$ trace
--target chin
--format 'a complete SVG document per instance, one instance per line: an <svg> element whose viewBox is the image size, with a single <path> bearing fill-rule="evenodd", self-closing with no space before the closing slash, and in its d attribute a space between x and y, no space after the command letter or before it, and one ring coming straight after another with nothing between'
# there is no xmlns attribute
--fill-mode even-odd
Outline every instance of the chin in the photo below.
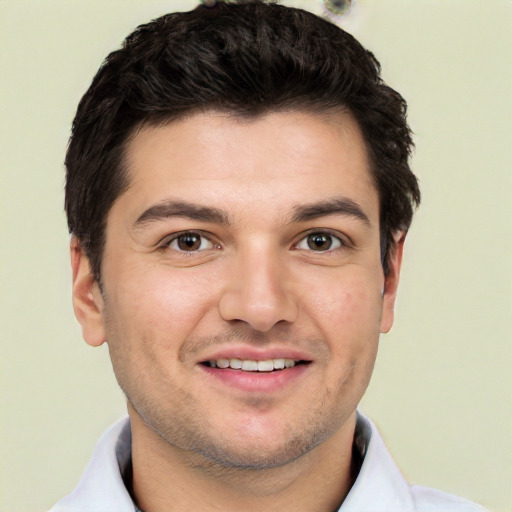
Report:
<svg viewBox="0 0 512 512"><path fill-rule="evenodd" d="M291 438L289 434L279 440L275 434L271 439L265 439L248 436L236 440L232 438L228 439L197 439L195 445L190 447L191 450L211 464L224 469L231 468L253 470L261 470L275 468L288 464L306 455L332 434L328 429L318 429L307 431L302 431Z"/></svg>
<svg viewBox="0 0 512 512"><path fill-rule="evenodd" d="M303 456L314 448L314 446L304 447L292 447L284 446L279 449L269 450L265 447L251 447L244 450L223 449L218 447L205 447L198 451L201 455L211 463L224 469L232 468L233 469L262 470L280 467L286 465Z"/></svg>

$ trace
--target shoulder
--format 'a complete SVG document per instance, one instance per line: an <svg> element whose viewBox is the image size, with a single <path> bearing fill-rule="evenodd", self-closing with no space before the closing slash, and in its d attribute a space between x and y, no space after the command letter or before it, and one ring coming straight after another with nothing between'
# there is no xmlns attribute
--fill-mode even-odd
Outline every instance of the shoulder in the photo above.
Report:
<svg viewBox="0 0 512 512"><path fill-rule="evenodd" d="M130 496L124 485L121 467L131 456L131 441L130 424L128 418L124 418L113 425L103 434L97 444L87 467L73 492L58 502L49 512L98 512L102 511L133 512L134 506Z"/></svg>
<svg viewBox="0 0 512 512"><path fill-rule="evenodd" d="M435 489L427 487L415 485L411 485L410 490L415 506L414 510L421 512L486 512L486 509L480 505L461 497L457 496Z"/></svg>
<svg viewBox="0 0 512 512"><path fill-rule="evenodd" d="M347 512L414 512L485 512L484 508L466 499L452 495L448 493L424 486L411 485L404 477L389 453L382 438L373 422L358 412L354 442L356 448L364 459L357 478L340 511Z"/></svg>

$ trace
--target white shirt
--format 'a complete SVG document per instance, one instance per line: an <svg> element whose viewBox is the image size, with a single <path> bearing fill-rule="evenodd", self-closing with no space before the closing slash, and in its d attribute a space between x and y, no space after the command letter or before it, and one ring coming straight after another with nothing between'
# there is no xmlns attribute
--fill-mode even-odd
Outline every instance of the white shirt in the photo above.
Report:
<svg viewBox="0 0 512 512"><path fill-rule="evenodd" d="M485 512L484 508L467 500L430 488L408 484L393 461L385 446L383 441L374 424L362 415L358 414L355 439L356 447L364 458L358 477L338 512ZM69 495L57 503L49 512L133 512L137 510L125 486L122 475L131 460L131 436L129 418L124 418L109 428L100 439L94 451L91 459L76 489Z"/></svg>

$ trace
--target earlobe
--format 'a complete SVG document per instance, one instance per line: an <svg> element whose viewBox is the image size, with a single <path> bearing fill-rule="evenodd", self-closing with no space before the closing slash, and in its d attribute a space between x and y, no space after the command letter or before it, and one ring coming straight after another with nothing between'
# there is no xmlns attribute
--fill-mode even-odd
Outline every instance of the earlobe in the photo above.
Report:
<svg viewBox="0 0 512 512"><path fill-rule="evenodd" d="M393 324L394 318L394 309L400 274L403 254L403 250L406 234L407 233L401 232L395 236L395 246L389 262L389 270L385 278L384 284L382 316L380 326L380 333L388 333Z"/></svg>
<svg viewBox="0 0 512 512"><path fill-rule="evenodd" d="M70 251L72 271L73 289L72 287L73 303L75 315L82 328L82 334L85 341L92 346L101 346L106 340L102 313L103 309L103 300L99 285L92 273L89 260L79 242L75 237L72 237L70 244Z"/></svg>

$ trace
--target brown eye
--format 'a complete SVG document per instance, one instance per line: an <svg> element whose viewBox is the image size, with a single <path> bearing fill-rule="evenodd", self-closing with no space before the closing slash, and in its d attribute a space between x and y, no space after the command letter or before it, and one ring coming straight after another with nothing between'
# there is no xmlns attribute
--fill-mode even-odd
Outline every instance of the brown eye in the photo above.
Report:
<svg viewBox="0 0 512 512"><path fill-rule="evenodd" d="M186 232L176 236L166 245L171 248L181 252L195 252L214 248L214 244L204 236L198 233L194 232Z"/></svg>
<svg viewBox="0 0 512 512"><path fill-rule="evenodd" d="M311 250L318 251L322 251L329 250L332 245L332 237L328 235L324 234L312 234L307 237L307 242L308 246Z"/></svg>
<svg viewBox="0 0 512 512"><path fill-rule="evenodd" d="M177 244L179 249L183 251L195 251L199 249L201 245L201 238L198 234L189 233L181 235L177 239Z"/></svg>
<svg viewBox="0 0 512 512"><path fill-rule="evenodd" d="M312 233L303 238L296 246L297 249L304 250L311 250L317 252L323 252L340 248L343 244L340 238L330 234L322 232Z"/></svg>

